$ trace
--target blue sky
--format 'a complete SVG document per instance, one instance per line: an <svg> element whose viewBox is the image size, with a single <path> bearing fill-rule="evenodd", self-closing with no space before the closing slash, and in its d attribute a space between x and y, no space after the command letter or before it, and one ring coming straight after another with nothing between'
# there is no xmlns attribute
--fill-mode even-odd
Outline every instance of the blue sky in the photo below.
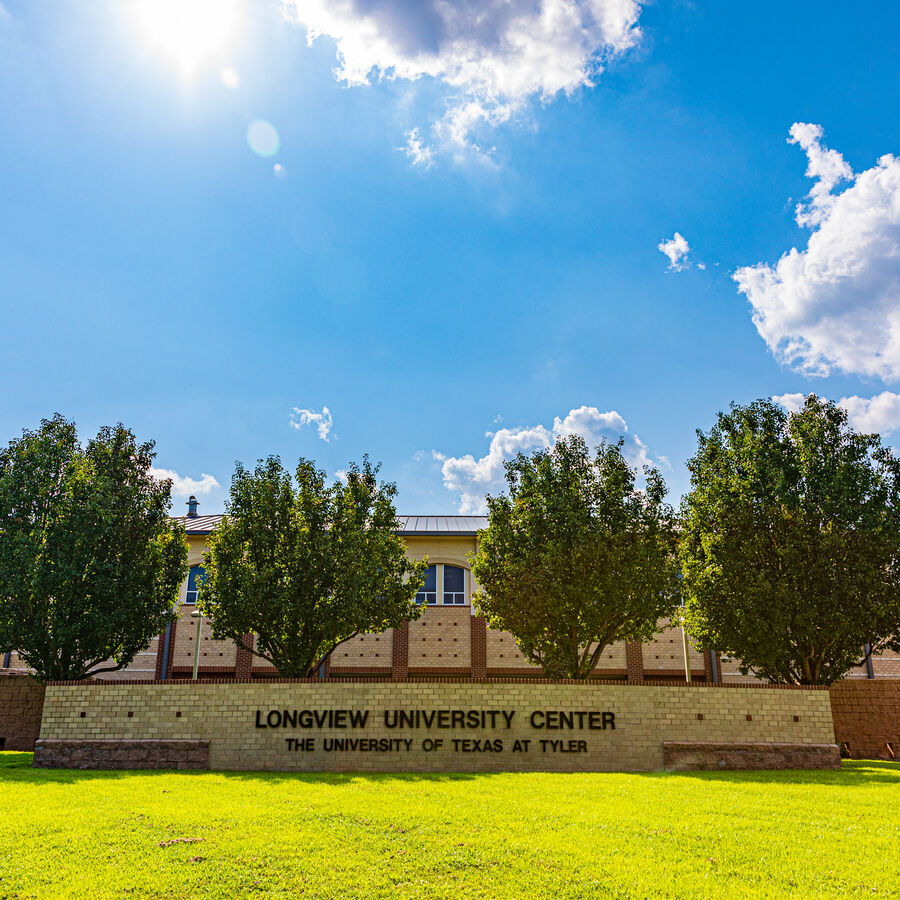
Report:
<svg viewBox="0 0 900 900"><path fill-rule="evenodd" d="M856 426L890 435L900 422L900 161L900 86L896 48L900 6L884 1L852 15L838 2L720 3L614 0L457 0L455 21L442 21L429 0L269 2L193 0L194 20L166 0L123 0L1 2L0 31L0 304L2 312L0 439L8 440L57 411L76 421L83 436L114 420L157 442L158 467L178 474L176 506L194 489L204 512L221 511L234 464L278 452L289 465L308 455L333 474L367 452L399 486L398 510L405 513L477 511L484 491L499 489L502 457L575 430L591 439L623 433L632 461L660 464L676 501L688 485L684 462L721 408L763 396L780 396L788 407L810 390L845 403ZM279 138L271 156L253 151L247 129L261 121L252 134ZM658 249L678 232L691 248L685 256Z"/></svg>

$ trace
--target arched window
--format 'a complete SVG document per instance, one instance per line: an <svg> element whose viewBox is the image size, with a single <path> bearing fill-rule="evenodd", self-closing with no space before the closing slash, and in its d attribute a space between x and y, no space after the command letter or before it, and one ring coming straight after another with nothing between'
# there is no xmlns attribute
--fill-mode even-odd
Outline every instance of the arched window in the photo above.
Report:
<svg viewBox="0 0 900 900"><path fill-rule="evenodd" d="M191 567L189 572L185 602L187 604L196 604L199 586L205 582L207 576L205 569L201 566L197 565Z"/></svg>
<svg viewBox="0 0 900 900"><path fill-rule="evenodd" d="M466 601L465 586L465 569L456 566L448 565L443 565L443 605L465 605Z"/></svg>
<svg viewBox="0 0 900 900"><path fill-rule="evenodd" d="M416 604L434 605L437 601L437 565L429 565L426 571L424 584L420 588L416 595Z"/></svg>

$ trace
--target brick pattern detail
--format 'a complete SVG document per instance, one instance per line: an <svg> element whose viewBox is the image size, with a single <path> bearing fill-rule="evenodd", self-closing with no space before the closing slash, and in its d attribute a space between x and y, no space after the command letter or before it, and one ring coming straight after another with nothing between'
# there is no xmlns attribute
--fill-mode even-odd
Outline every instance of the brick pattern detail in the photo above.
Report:
<svg viewBox="0 0 900 900"><path fill-rule="evenodd" d="M157 740L147 739L125 740L63 740L43 739L37 741L33 763L34 768L107 769L209 769L209 740Z"/></svg>
<svg viewBox="0 0 900 900"><path fill-rule="evenodd" d="M706 770L710 771L733 770L811 769L840 769L840 754L835 744L755 743L731 743L697 742L691 743L663 742L664 767L668 770L679 771Z"/></svg>
<svg viewBox="0 0 900 900"><path fill-rule="evenodd" d="M471 677L477 679L483 679L487 677L487 631L486 620L482 617L471 616Z"/></svg>
<svg viewBox="0 0 900 900"><path fill-rule="evenodd" d="M29 751L33 750L40 731L45 692L43 685L24 675L5 675L0 675L0 750L13 751Z"/></svg>
<svg viewBox="0 0 900 900"><path fill-rule="evenodd" d="M350 669L357 669L367 671L374 669L381 669L391 666L393 637L392 630L379 633L360 634L340 644L331 655L331 661L333 665L343 670Z"/></svg>
<svg viewBox="0 0 900 900"><path fill-rule="evenodd" d="M644 677L643 646L641 642L628 642L626 645L626 677L628 682L633 683L643 683Z"/></svg>
<svg viewBox="0 0 900 900"><path fill-rule="evenodd" d="M664 742L690 746L694 754L698 744L726 745L740 753L763 753L740 763L771 766L778 753L800 753L798 746L832 745L832 756L814 749L805 758L804 765L831 765L835 753L829 696L827 690L789 688L711 687L702 685L629 685L623 682L576 683L545 679L452 680L432 676L406 682L351 680L274 679L269 682L245 681L135 683L128 685L94 682L47 685L40 741L71 742L70 760L57 756L54 764L87 764L95 747L100 755L99 765L132 768L136 760L122 757L126 746L144 765L180 765L199 760L155 759L146 742L208 741L210 769L385 772L574 771L653 771L664 767ZM365 724L348 727L348 717L333 725L282 724L283 710L352 710L368 712ZM385 714L397 710L443 711L443 725L430 727L425 722L392 727ZM473 725L467 711L511 711L510 721ZM615 728L589 727L587 711L613 713ZM490 753L460 746L465 741L494 742ZM425 751L424 740L438 738L443 744ZM513 750L515 741L529 741L528 749ZM312 742L299 748L288 741L302 738ZM571 713L568 725L562 721L562 713ZM42 755L53 747L42 742Z"/></svg>
<svg viewBox="0 0 900 900"><path fill-rule="evenodd" d="M836 738L843 751L852 758L885 759L900 759L900 680L887 679L865 680L850 679L835 683L829 691Z"/></svg>
<svg viewBox="0 0 900 900"><path fill-rule="evenodd" d="M404 622L401 627L393 630L392 643L392 679L396 681L406 681L409 674L409 622Z"/></svg>
<svg viewBox="0 0 900 900"><path fill-rule="evenodd" d="M235 678L248 678L252 677L253 671L253 653L249 648L253 646L255 638L253 634L245 634L241 637L243 646L238 645L236 655L235 667L234 672Z"/></svg>

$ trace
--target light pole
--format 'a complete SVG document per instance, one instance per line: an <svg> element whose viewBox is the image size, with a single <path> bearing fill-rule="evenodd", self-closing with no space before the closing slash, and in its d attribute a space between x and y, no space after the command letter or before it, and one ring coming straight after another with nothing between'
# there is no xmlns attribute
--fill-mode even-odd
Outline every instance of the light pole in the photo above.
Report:
<svg viewBox="0 0 900 900"><path fill-rule="evenodd" d="M191 616L197 620L193 672L193 680L197 680L198 676L200 649L201 631L203 619L203 613L196 609L191 612Z"/></svg>

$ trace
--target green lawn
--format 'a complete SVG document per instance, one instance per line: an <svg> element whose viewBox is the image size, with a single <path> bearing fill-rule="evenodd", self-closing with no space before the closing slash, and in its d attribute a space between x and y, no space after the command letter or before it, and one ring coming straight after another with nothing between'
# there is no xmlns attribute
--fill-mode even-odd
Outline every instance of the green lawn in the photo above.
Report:
<svg viewBox="0 0 900 900"><path fill-rule="evenodd" d="M252 773L88 772L31 770L31 754L0 752L0 898L268 897L500 897L670 897L699 898L900 896L900 763L850 762L840 772L602 775L355 776Z"/></svg>

